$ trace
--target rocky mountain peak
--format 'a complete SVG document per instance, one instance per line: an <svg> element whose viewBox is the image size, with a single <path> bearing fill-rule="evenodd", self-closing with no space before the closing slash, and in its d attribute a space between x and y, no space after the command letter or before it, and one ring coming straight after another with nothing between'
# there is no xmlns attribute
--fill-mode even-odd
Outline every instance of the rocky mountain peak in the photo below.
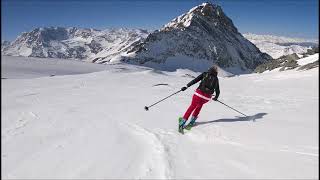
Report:
<svg viewBox="0 0 320 180"><path fill-rule="evenodd" d="M218 5L213 4L209 3L203 3L203 4L196 6L191 9L186 13L179 16L171 21L162 28L161 31L168 31L176 29L180 30L184 30L185 28L192 27L203 28L207 30L211 26L207 24L214 24L215 26L219 26L223 27L228 30L236 32L237 30L235 26L233 24L231 19L227 17L220 6Z"/></svg>
<svg viewBox="0 0 320 180"><path fill-rule="evenodd" d="M204 16L210 17L214 17L213 18L220 15L222 12L223 14L221 7L217 5L209 3L204 3L191 9L190 10L188 13L198 13Z"/></svg>

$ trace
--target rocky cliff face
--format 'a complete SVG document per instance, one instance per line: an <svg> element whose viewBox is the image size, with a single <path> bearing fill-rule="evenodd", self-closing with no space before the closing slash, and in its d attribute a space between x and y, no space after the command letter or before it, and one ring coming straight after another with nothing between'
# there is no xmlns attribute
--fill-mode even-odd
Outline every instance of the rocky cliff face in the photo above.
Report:
<svg viewBox="0 0 320 180"><path fill-rule="evenodd" d="M204 3L193 8L188 12L174 19L159 30L149 34L147 38L132 46L128 52L131 55L123 60L130 62L135 62L140 64L144 64L149 62L161 64L165 64L168 58L180 56L204 60L218 65L223 68L247 70L251 71L260 64L272 59L269 55L261 52L256 46L246 39L240 34L230 18L228 18L219 6L208 3Z"/></svg>

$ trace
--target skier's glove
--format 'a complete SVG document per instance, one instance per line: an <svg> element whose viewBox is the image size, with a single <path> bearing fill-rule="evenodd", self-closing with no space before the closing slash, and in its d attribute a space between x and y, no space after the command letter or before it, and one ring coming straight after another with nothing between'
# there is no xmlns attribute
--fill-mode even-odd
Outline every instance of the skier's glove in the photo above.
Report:
<svg viewBox="0 0 320 180"><path fill-rule="evenodd" d="M182 86L181 91L185 91L187 88L188 87L183 87Z"/></svg>
<svg viewBox="0 0 320 180"><path fill-rule="evenodd" d="M212 100L217 101L218 99L219 98L216 97L212 98Z"/></svg>

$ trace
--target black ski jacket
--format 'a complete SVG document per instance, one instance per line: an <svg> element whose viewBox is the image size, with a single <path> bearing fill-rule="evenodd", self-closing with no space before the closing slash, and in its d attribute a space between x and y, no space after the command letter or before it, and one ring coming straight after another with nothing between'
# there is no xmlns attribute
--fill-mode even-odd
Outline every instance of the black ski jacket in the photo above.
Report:
<svg viewBox="0 0 320 180"><path fill-rule="evenodd" d="M215 92L216 92L215 98L217 99L219 96L220 95L219 82L218 78L216 74L214 74L207 72L204 72L197 77L191 81L187 84L187 87L189 87L195 84L201 80L200 84L197 89L199 89L203 92L208 94L212 94L211 95ZM215 77L213 78L214 82L212 83L215 83L214 89L212 89L208 90L205 85L203 80L205 76L208 73L208 75Z"/></svg>

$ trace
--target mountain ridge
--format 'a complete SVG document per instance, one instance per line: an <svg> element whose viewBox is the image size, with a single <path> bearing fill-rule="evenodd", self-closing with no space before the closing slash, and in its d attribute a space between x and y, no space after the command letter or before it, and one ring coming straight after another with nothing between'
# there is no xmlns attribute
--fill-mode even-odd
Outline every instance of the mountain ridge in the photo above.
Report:
<svg viewBox="0 0 320 180"><path fill-rule="evenodd" d="M260 35L252 33L245 33L242 35L258 47L261 51L266 53L273 57L275 59L276 59L282 56L287 55L293 54L295 53L300 55L306 52L314 47L318 46L318 40L307 39L297 38L291 38L282 36L268 35Z"/></svg>
<svg viewBox="0 0 320 180"><path fill-rule="evenodd" d="M93 59L100 52L104 51L106 49L111 49L118 48L113 44L122 45L129 44L147 35L149 33L145 30L139 29L129 29L125 28L113 29L99 30L91 28L61 27L45 27L41 28L36 28L29 32L24 32L8 45L2 48L2 55L38 57L60 58L66 59L70 58L77 59ZM121 52L121 49L117 50Z"/></svg>

